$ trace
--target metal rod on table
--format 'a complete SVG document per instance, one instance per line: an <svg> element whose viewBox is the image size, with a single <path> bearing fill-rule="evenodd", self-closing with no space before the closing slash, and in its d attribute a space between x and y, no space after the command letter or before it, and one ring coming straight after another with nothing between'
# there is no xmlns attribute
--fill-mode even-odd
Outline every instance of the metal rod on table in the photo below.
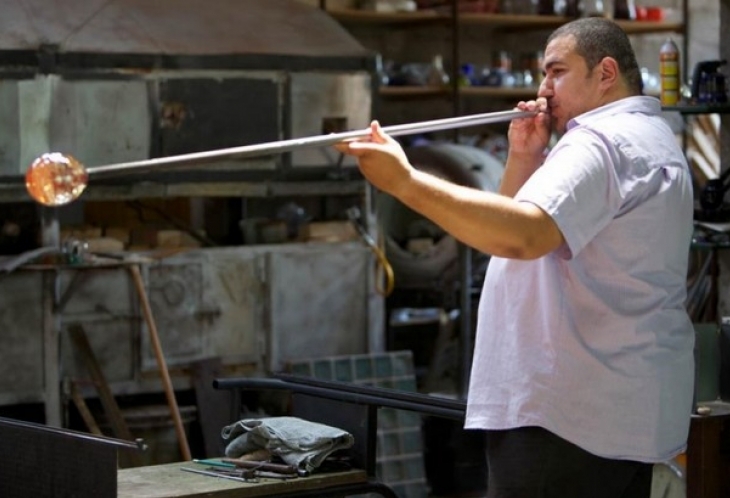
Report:
<svg viewBox="0 0 730 498"><path fill-rule="evenodd" d="M136 170L160 169L188 164L196 164L228 157L240 158L271 155L308 147L329 146L344 141L370 136L370 128L310 137L276 141L250 145L136 161L91 167L86 168L89 176L101 176ZM513 119L534 116L535 112L511 110L470 115L382 127L384 131L391 136L397 136L438 131L508 121Z"/></svg>
<svg viewBox="0 0 730 498"><path fill-rule="evenodd" d="M252 478L247 478L235 476L217 472L198 469L184 467L180 467L180 470L183 471L198 474L214 477L232 480L242 482L253 482Z"/></svg>

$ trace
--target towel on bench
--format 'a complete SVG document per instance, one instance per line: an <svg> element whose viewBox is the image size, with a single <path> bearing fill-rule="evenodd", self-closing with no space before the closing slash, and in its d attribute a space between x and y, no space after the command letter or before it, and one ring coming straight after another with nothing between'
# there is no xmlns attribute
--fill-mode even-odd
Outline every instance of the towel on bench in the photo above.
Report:
<svg viewBox="0 0 730 498"><path fill-rule="evenodd" d="M344 430L294 417L269 417L256 419L243 419L222 429L223 440L230 440L225 449L226 457L236 458L256 450L264 449L279 457L286 463L310 472L317 468L333 452L351 447L354 443L354 437Z"/></svg>

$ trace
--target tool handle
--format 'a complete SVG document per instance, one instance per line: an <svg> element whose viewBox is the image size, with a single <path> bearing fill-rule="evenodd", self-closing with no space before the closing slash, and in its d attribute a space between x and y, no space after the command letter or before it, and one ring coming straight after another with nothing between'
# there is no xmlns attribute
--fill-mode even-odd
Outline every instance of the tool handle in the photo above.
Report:
<svg viewBox="0 0 730 498"><path fill-rule="evenodd" d="M222 458L221 462L233 464L237 467L248 469L254 469L264 471L269 471L284 474L297 474L297 468L291 465L268 462L246 460L242 460L233 458Z"/></svg>

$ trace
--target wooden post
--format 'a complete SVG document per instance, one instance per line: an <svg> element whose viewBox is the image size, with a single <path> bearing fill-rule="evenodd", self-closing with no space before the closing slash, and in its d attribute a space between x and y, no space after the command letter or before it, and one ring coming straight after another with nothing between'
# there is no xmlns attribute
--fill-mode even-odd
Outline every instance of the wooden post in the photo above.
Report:
<svg viewBox="0 0 730 498"><path fill-rule="evenodd" d="M166 363L155 322L152 313L151 308L145 288L139 265L133 264L130 269L141 304L144 317L149 333L168 403L170 409L179 443L182 456L184 461L189 461L192 459L183 423Z"/></svg>

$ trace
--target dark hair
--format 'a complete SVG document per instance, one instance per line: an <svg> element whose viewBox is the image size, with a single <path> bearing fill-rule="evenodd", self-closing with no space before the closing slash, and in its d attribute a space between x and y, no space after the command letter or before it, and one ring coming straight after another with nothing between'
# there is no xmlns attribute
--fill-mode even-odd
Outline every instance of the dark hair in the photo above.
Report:
<svg viewBox="0 0 730 498"><path fill-rule="evenodd" d="M571 21L557 28L549 37L547 41L549 44L552 40L565 36L573 36L576 41L576 51L586 62L588 69L592 69L605 57L611 57L617 61L619 69L631 92L640 95L643 91L643 84L641 74L632 45L627 35L619 25L608 19L597 17L590 17Z"/></svg>

